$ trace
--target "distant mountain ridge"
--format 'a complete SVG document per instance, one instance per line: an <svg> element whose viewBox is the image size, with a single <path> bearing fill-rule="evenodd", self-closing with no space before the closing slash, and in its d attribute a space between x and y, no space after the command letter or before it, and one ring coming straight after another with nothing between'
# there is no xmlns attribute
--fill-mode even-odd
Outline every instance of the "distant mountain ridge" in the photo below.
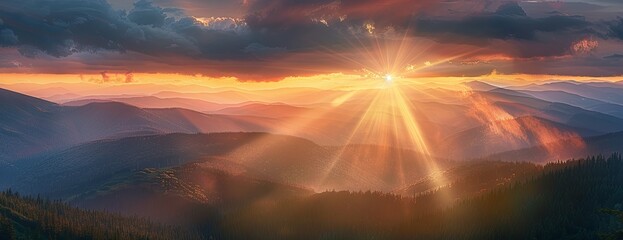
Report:
<svg viewBox="0 0 623 240"><path fill-rule="evenodd" d="M586 146L581 148L574 147L572 144L568 144L565 140L561 140L558 144L560 146L565 146L563 150L561 150L559 154L555 155L548 153L545 147L541 145L522 149L498 153L487 157L488 159L508 161L526 161L540 163L544 163L558 161L562 161L574 158L576 159L592 155L601 154L606 155L614 153L623 153L623 132L616 132L603 135L585 138L584 139Z"/></svg>
<svg viewBox="0 0 623 240"><path fill-rule="evenodd" d="M510 89L519 90L553 91L561 91L607 102L617 104L623 104L622 85L617 83L608 83L604 82L600 83L584 83L574 82L561 81L557 82L554 82L537 85L532 85L520 87L513 87Z"/></svg>
<svg viewBox="0 0 623 240"><path fill-rule="evenodd" d="M63 103L64 106L80 106L95 102L119 102L142 108L183 108L201 112L215 111L232 106L231 104L222 104L195 99L183 98L161 98L153 96L143 96L139 97L133 97L91 98L75 100Z"/></svg>
<svg viewBox="0 0 623 240"><path fill-rule="evenodd" d="M114 102L95 102L80 106L63 106L43 100L6 90L0 90L0 110L2 114L0 118L0 160L9 161L32 155L40 152L63 148L77 144L96 140L132 136L174 133L188 133L240 131L268 131L274 123L270 119L254 117L215 115L206 114L184 109L143 109L122 103Z"/></svg>
<svg viewBox="0 0 623 240"><path fill-rule="evenodd" d="M248 102L241 104L217 104L208 108L229 106L208 114L182 108L169 108L169 106L186 106L196 108L195 104L207 104L203 100L175 97L162 99L157 97L127 97L119 101L135 101L137 105L161 108L142 108L104 99L72 103L80 106L60 105L3 89L1 93L3 100L3 117L0 121L0 151L0 164L41 152L64 148L95 140L145 135L176 133L245 132L269 132L304 137L322 144L340 145L346 142L362 116L369 108L369 102L362 100L371 98L375 93L369 90L358 93L353 99L337 106L321 105L305 107L278 103ZM593 136L612 132L623 131L623 119L617 117L620 106L595 99L591 100L595 105L593 110L587 105L573 106L583 102L580 95L558 92L550 96L545 92L539 95L535 91L519 90L499 87L482 82L472 82L465 84L484 91L475 90L472 94L484 98L494 106L519 119L529 116L547 121L547 125L583 136ZM450 158L468 159L508 150L516 150L533 144L522 145L515 149L496 149L492 147L484 152L473 154L485 148L480 147L459 151L467 146L451 139L475 138L484 143L495 141L495 137L469 135L496 121L482 122L470 117L470 112L475 108L468 103L442 103L431 100L430 102L413 102L412 113L428 140L435 144L440 153L457 153ZM374 142L357 142L355 138L353 144L374 144ZM563 102L545 101L546 97ZM213 96L208 93L195 93L202 96ZM148 103L150 99L158 99L154 104Z"/></svg>

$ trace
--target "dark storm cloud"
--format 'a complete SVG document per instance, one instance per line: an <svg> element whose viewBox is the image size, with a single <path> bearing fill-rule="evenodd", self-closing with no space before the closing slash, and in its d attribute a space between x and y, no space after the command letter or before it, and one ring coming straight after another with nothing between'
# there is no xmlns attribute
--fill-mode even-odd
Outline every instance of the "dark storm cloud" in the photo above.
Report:
<svg viewBox="0 0 623 240"><path fill-rule="evenodd" d="M368 36L362 35L364 31L361 23L356 21L353 15L349 15L345 12L344 5L351 1L321 0L314 1L294 0L257 0L250 3L248 13L244 19L249 29L253 34L257 43L274 48L285 48L292 52L321 50L328 48L338 51L354 47L349 43L355 41L355 37L365 42Z"/></svg>
<svg viewBox="0 0 623 240"><path fill-rule="evenodd" d="M0 46L10 46L18 43L18 39L17 37L11 29L5 29L7 28L3 29L0 29Z"/></svg>
<svg viewBox="0 0 623 240"><path fill-rule="evenodd" d="M57 57L64 57L78 52L89 51L108 50L124 52L133 51L151 55L161 56L180 55L195 58L219 59L224 58L244 58L243 49L255 41L247 35L226 30L221 30L207 27L192 18L184 17L176 20L166 14L176 9L163 9L143 0L139 1L129 13L113 10L105 0L60 0L56 1L20 0L8 0L0 2L0 39L2 46L17 45L24 49L25 55L30 56L36 54L35 50Z"/></svg>
<svg viewBox="0 0 623 240"><path fill-rule="evenodd" d="M623 40L623 18L619 18L618 20L614 21L612 21L609 25L609 35L612 37L617 38L621 40Z"/></svg>
<svg viewBox="0 0 623 240"><path fill-rule="evenodd" d="M590 24L580 17L558 16L554 16L536 19L527 17L523 15L501 15L497 13L470 17L465 19L457 20L421 19L417 21L416 28L418 33L423 34L428 34L435 37L446 37L449 35L455 35L455 37L464 37L464 39L460 38L448 38L443 40L462 41L469 41L467 38L480 39L507 39L536 40L537 33L553 33L577 31L586 33L590 32L585 28Z"/></svg>
<svg viewBox="0 0 623 240"><path fill-rule="evenodd" d="M502 40L507 42L507 49L502 49L502 52L518 57L535 57L558 56L569 54L573 43L589 36L600 36L593 28L593 24L587 21L583 17L577 16L555 15L538 18L529 17L523 9L516 3L508 3L500 6L494 13L483 13L458 19L438 19L424 18L416 20L415 28L417 34L431 37L442 42L464 43L481 46L489 46L492 40Z"/></svg>
<svg viewBox="0 0 623 240"><path fill-rule="evenodd" d="M480 12L464 15L443 14L443 7L446 2L440 1L391 0L387 1L359 0L344 0L340 1L328 0L312 1L290 0L257 0L250 8L252 12L247 18L247 22L252 29L272 34L269 42L285 44L294 44L307 42L311 44L337 44L348 41L352 34L359 34L358 39L369 37L362 33L364 24L370 24L379 35L390 30L398 33L408 31L414 36L430 38L442 43L456 43L473 45L478 47L505 46L497 52L513 57L522 58L563 56L573 54L572 48L575 43L589 37L604 38L605 34L594 30L596 26L581 16L571 16L560 14L553 14L543 17L532 17L516 2L484 1L478 9L485 9L497 6L493 12ZM443 15L430 17L430 13L440 13ZM317 24L320 18L327 26ZM493 44L496 40L506 42L503 44Z"/></svg>
<svg viewBox="0 0 623 240"><path fill-rule="evenodd" d="M356 25L366 22L374 22L376 26L380 28L391 27L403 27L408 25L413 15L435 1L431 0L386 0L382 1L372 0L318 0L314 1L296 0L257 0L253 1L249 9L250 16L260 25L265 27L270 26L288 27L308 21L311 19L323 19L328 22L333 23L345 21L349 24Z"/></svg>
<svg viewBox="0 0 623 240"><path fill-rule="evenodd" d="M0 42L3 46L20 45L27 56L34 55L34 48L53 56L62 57L81 51L113 50L120 51L134 51L152 55L183 55L191 57L215 59L242 59L253 56L250 52L258 46L263 46L267 49L292 50L305 50L329 46L342 46L353 35L364 31L362 24L368 22L381 31L389 27L400 30L408 27L418 9L423 8L432 1L394 0L384 1L362 0L322 0L314 1L292 0L257 0L252 2L244 23L249 30L245 32L234 32L227 29L208 29L193 18L183 17L176 19L167 16L167 12L175 9L164 9L144 0L137 1L128 13L113 10L107 2L102 0L61 0L57 1L17 0L8 0L1 3L0 17L3 21L0 31ZM416 21L416 33L429 35L443 41L469 41L484 39L509 39L536 40L537 33L567 33L573 30L581 31L589 24L580 17L556 16L535 19L528 17L521 7L516 4L508 4L500 7L496 13L479 15L457 20L420 19ZM447 38L448 34L460 36L465 38Z"/></svg>
<svg viewBox="0 0 623 240"><path fill-rule="evenodd" d="M152 5L151 2L144 0L140 0L134 4L134 8L130 11L127 17L131 21L140 25L150 25L156 27L161 27L165 22L167 16L162 8Z"/></svg>
<svg viewBox="0 0 623 240"><path fill-rule="evenodd" d="M196 55L200 52L197 45L184 36L170 30L137 24L125 17L123 12L115 11L104 1L95 0L89 1L70 0L48 1L26 0L5 0L0 3L0 17L3 21L2 28L12 31L19 41L14 44L26 49L23 51L33 54L35 49L47 54L58 57L64 57L77 52L103 50L128 51L162 54L170 53L192 55ZM137 14L135 20L144 23L151 20L154 25L157 20L152 17L148 20L146 14Z"/></svg>
<svg viewBox="0 0 623 240"><path fill-rule="evenodd" d="M306 64L318 69L339 70L337 66L314 54L320 51L343 52L360 50L378 38L402 37L407 30L411 37L426 37L442 44L465 44L475 48L487 48L486 53L492 55L497 53L512 57L524 58L574 55L573 46L582 40L594 38L623 38L623 20L598 23L606 26L597 27L581 16L570 16L557 13L539 17L530 16L519 4L495 0L480 0L463 3L459 1L420 0L238 0L229 2L212 0L199 2L192 0L156 0L157 4L144 0L140 0L122 10L115 10L106 0L0 0L0 47L16 48L21 55L31 58L44 55L63 59L69 56L92 54L80 61L105 63L104 68L151 62L158 66L168 64L182 73L192 66L193 73L217 68L229 75L249 74L258 79L267 74L273 79L292 75ZM212 9L209 15L198 15L212 3L231 12L238 6L246 11L235 18L219 15L217 10ZM111 56L109 52L126 53L127 63L117 58L103 59Z"/></svg>
<svg viewBox="0 0 623 240"><path fill-rule="evenodd" d="M160 6L165 7L181 8L186 15L195 16L212 16L221 17L225 16L236 17L244 17L247 11L248 4L246 4L247 0L153 0L153 3ZM110 0L113 1L125 1L123 0Z"/></svg>
<svg viewBox="0 0 623 240"><path fill-rule="evenodd" d="M18 46L24 55L32 57L42 53L57 57L65 57L78 52L94 52L105 50L124 52L132 51L154 56L183 56L193 59L222 59L255 60L259 57L268 57L273 53L278 55L286 51L301 51L320 46L336 44L343 40L343 32L312 19L289 21L284 18L272 17L281 14L273 11L264 12L268 15L250 14L245 21L223 18L212 18L203 23L192 17L180 15L176 8L161 8L145 0L137 1L129 12L115 10L104 0L8 0L0 2L0 46ZM301 4L301 11L308 11L309 4ZM297 4L287 4L284 6L296 8Z"/></svg>

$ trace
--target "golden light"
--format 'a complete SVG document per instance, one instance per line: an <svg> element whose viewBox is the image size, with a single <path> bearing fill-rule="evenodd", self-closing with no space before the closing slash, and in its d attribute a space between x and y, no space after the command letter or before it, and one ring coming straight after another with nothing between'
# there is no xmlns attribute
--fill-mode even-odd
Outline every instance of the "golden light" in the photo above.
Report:
<svg viewBox="0 0 623 240"><path fill-rule="evenodd" d="M313 76L289 77L280 82L240 82L234 77L218 78L190 75L160 74L135 74L137 82L129 83L84 84L88 79L97 78L99 74L62 77L70 83L80 83L81 92L112 94L121 87L129 94L133 88L138 93L154 94L161 90L162 82L180 92L195 93L226 90L253 95L253 100L264 102L282 102L303 107L307 105L320 106L309 111L304 111L286 119L279 119L279 129L271 129L271 133L297 136L313 140L323 134L337 150L326 163L317 179L312 179L315 190L322 191L330 189L353 190L353 186L338 185L330 180L330 176L345 166L362 173L360 177L367 183L361 190L393 191L396 186L407 186L423 176L413 173L413 162L420 163L421 170L436 180L436 186L442 187L449 184L441 173L444 168L436 160L433 135L428 127L435 112L419 110L416 100L423 95L434 99L436 92L431 92L427 81L437 84L457 85L465 80L526 79L533 76L513 76L493 74L472 79L460 77L416 78L418 71L427 68L432 68L474 52L462 52L442 59L426 56L425 52L431 46L412 40L374 37L372 44L361 38L351 44L362 44L353 48L362 50L356 54L346 54L336 51L330 52L335 61L346 61L359 70L351 72L326 74ZM495 106L495 101L471 94L463 99L457 97L463 105L468 106L475 118L488 126L488 131L503 138L509 144L526 141L530 135L547 145L547 150L553 154L558 153L562 148L556 145L561 138L574 139L579 138L571 133L556 131L545 123L529 118L519 121L507 111ZM246 162L261 161L262 157L280 147L268 137L255 139L252 148L240 148L228 154L239 156ZM30 75L11 76L12 81L33 81ZM37 81L57 82L59 77L41 75ZM376 167L363 169L358 168L363 161ZM190 95L210 102L208 94L200 95ZM205 24L225 19L198 19ZM374 26L370 23L364 27L370 33L374 33ZM307 93L302 98L301 88L314 89ZM359 145L369 145L365 150L357 151ZM119 88L104 88L108 85L119 85ZM238 102L241 98L231 97ZM73 85L62 85L69 88ZM581 146L579 139L576 145ZM539 79L547 78L539 75Z"/></svg>
<svg viewBox="0 0 623 240"><path fill-rule="evenodd" d="M390 84L393 82L393 78L392 75L388 74L387 73L384 77L385 83Z"/></svg>
<svg viewBox="0 0 623 240"><path fill-rule="evenodd" d="M490 138L497 138L502 139L502 144L516 148L531 143L531 138L540 145L542 145L551 159L559 159L565 157L565 145L567 144L579 149L584 148L585 144L581 136L574 132L559 129L547 122L538 118L531 116L515 116L502 108L494 104L495 99L491 99L471 90L466 90L464 101L470 106L469 115L486 126L486 130ZM493 146L495 144L489 144L495 148L500 148L500 146Z"/></svg>
<svg viewBox="0 0 623 240"><path fill-rule="evenodd" d="M427 96L417 79L407 76L413 72L408 70L408 66L415 64L421 52L419 45L394 39L387 39L387 42L377 42L358 49L365 49L357 56L340 54L338 51L332 52L332 56L360 67L358 78L338 79L331 76L326 77L332 83L339 82L339 86L330 89L339 89L343 93L333 96L327 106L302 113L282 123L280 128L271 132L287 135L309 137L313 131L323 131L327 138L335 142L330 159L322 160L322 170L318 176L307 179L305 185L319 191L332 190L365 190L391 191L410 185L425 176L434 176L436 185L441 187L449 184L441 173L444 167L438 165L437 159L429 146L430 136L421 123L429 121L414 103L414 93L418 96ZM280 145L272 142L268 138L255 140L254 145L263 147L267 151L249 150L255 148L240 148L230 154L244 157L245 161L261 161L262 156L270 153L270 148L275 148ZM356 173L357 185L349 185L344 179L344 172ZM283 84L304 79L285 79Z"/></svg>
<svg viewBox="0 0 623 240"><path fill-rule="evenodd" d="M348 159L352 155L353 148L362 144L372 144L373 148L362 148L356 153L357 157L349 163L357 166L361 163L376 166L365 170L374 174L366 175L365 181L378 190L387 191L396 186L407 186L423 176L433 176L436 185L441 187L449 184L441 172L443 168L438 165L435 155L429 146L429 139L421 124L421 114L415 114L419 111L415 106L411 94L418 92L427 95L419 86L417 79L407 77L416 71L452 60L453 58L439 60L434 63L428 62L422 67L411 67L426 48L415 43L406 37L402 39L378 39L370 46L359 47L363 51L356 57L335 53L340 59L360 66L363 71L362 79L352 82L353 86L365 82L377 82L377 87L365 88L347 93L335 99L332 103L332 108L339 108L344 105L355 104L364 105L363 111L355 113L357 121L342 145L340 152L336 154L326 169L323 177L314 188L318 190L336 189L331 183L331 177L337 169L344 167L344 159ZM446 195L445 200L452 201L453 197ZM361 98L365 94L369 94L369 98ZM420 169L413 169L414 165L418 165ZM397 150L402 148L408 151ZM461 53L457 57L465 54Z"/></svg>

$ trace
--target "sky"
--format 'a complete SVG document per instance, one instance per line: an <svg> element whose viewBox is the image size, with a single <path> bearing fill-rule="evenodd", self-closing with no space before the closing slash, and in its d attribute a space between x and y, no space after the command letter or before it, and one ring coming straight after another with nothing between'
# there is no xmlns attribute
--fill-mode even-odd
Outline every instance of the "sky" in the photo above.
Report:
<svg viewBox="0 0 623 240"><path fill-rule="evenodd" d="M37 81L54 75L69 81L131 83L139 79L161 80L165 75L191 82L198 81L279 82L290 79L307 79L312 81L330 78L348 79L352 76L381 77L388 74L406 78L443 78L499 75L520 76L564 76L569 79L611 78L623 75L623 0L566 1L430 0L156 0L2 0L0 4L0 77L4 82Z"/></svg>

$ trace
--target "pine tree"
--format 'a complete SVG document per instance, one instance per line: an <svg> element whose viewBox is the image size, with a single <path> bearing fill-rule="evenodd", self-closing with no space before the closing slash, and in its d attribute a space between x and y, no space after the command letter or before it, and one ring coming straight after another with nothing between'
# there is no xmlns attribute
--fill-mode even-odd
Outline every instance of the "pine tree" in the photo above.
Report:
<svg viewBox="0 0 623 240"><path fill-rule="evenodd" d="M0 240L12 240L16 239L16 233L14 227L12 223L9 219L4 216L0 215Z"/></svg>
<svg viewBox="0 0 623 240"><path fill-rule="evenodd" d="M601 235L601 238L605 240L619 240L623 239L623 229L619 229L610 233ZM611 209L604 209L600 212L605 213L614 216L615 216L620 223L623 223L623 211Z"/></svg>

